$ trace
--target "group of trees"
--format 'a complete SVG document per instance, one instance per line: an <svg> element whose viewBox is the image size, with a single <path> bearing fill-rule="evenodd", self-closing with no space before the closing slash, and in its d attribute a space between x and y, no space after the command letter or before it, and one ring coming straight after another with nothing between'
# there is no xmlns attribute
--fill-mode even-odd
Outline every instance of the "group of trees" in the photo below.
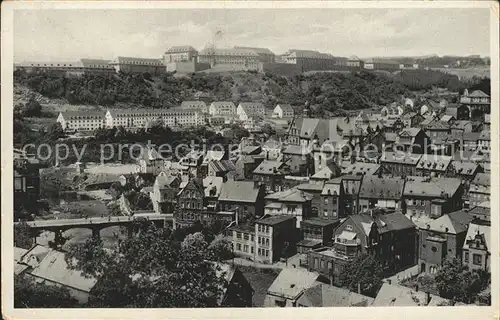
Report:
<svg viewBox="0 0 500 320"><path fill-rule="evenodd" d="M435 277L437 288L441 297L449 299L455 302L462 302L468 304L477 302L480 293L490 285L491 277L490 273L483 270L475 270L471 271L464 267L459 259L455 259L451 261L446 261L440 269ZM491 296L485 299L490 300Z"/></svg>
<svg viewBox="0 0 500 320"><path fill-rule="evenodd" d="M356 292L360 291L360 293L371 297L376 296L381 286L382 286L383 272L380 261L374 255L358 255L353 262L342 268L342 272L340 274L340 285L345 288L349 289L351 291Z"/></svg>
<svg viewBox="0 0 500 320"><path fill-rule="evenodd" d="M84 243L71 245L66 258L69 267L80 271L85 275L100 279L90 293L88 307L128 307L145 308L168 307L216 307L220 302L223 290L227 283L223 273L217 263L230 256L230 243L223 238L206 236L204 232L189 233L193 230L175 230L156 228L142 220L135 225L136 232L134 236L127 238L120 243L116 251L104 250L103 243L99 238L90 238Z"/></svg>

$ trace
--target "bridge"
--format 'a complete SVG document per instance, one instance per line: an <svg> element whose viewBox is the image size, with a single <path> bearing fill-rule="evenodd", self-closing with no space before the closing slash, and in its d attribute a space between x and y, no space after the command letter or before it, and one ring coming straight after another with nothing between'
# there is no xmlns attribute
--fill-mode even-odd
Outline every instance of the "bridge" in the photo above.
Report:
<svg viewBox="0 0 500 320"><path fill-rule="evenodd" d="M92 230L93 236L99 236L101 230L113 226L129 226L131 227L134 222L141 218L161 226L165 227L168 223L173 221L173 214L140 213L137 213L132 216L120 216L98 217L87 218L67 219L60 219L42 220L28 221L27 223L34 232L35 234L40 231L49 231L54 232L58 235L67 230L77 228L84 228ZM19 222L14 223L18 224Z"/></svg>

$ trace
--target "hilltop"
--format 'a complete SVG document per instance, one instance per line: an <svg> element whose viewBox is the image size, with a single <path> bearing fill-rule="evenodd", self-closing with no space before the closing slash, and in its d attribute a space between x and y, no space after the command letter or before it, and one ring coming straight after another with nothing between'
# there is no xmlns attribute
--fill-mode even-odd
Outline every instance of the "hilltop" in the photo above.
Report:
<svg viewBox="0 0 500 320"><path fill-rule="evenodd" d="M128 75L124 74L110 75L86 75L76 78L53 74L30 74L23 72L16 72L14 78L16 92L15 103L25 103L29 95L34 94L36 98L43 106L50 105L54 108L71 105L82 107L96 106L125 108L130 107L153 107L153 108L178 106L182 101L192 99L197 95L203 95L211 100L260 101L270 108L279 102L302 106L306 99L323 111L334 112L340 109L349 110L364 109L386 104L398 99L403 95L411 97L411 93L401 82L384 75L361 71L350 73L316 73L291 77L284 77L269 73L263 74L252 72L240 72L216 74L194 74L182 76L173 74L167 74L157 77L146 74Z"/></svg>

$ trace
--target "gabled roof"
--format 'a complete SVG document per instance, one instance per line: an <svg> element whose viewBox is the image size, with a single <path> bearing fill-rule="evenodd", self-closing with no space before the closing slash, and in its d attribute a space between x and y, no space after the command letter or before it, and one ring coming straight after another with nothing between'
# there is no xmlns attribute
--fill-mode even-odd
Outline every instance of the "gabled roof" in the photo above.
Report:
<svg viewBox="0 0 500 320"><path fill-rule="evenodd" d="M404 153L390 152L384 152L380 160L381 162L396 163L400 163L416 165L418 163L422 156L421 154L409 154L405 152Z"/></svg>
<svg viewBox="0 0 500 320"><path fill-rule="evenodd" d="M471 183L475 185L486 186L490 187L490 174L484 173L478 173Z"/></svg>
<svg viewBox="0 0 500 320"><path fill-rule="evenodd" d="M473 92L469 94L469 97L490 97L489 95L480 90L474 90Z"/></svg>
<svg viewBox="0 0 500 320"><path fill-rule="evenodd" d="M386 177L382 178L376 177L378 176L366 175L362 181L362 182L359 194L359 198L379 199L383 199L400 200L402 196L404 188L405 180L398 178L390 178Z"/></svg>
<svg viewBox="0 0 500 320"><path fill-rule="evenodd" d="M236 167L234 163L230 160L213 160L208 163L208 164L213 171L223 173L225 172L236 171Z"/></svg>
<svg viewBox="0 0 500 320"><path fill-rule="evenodd" d="M281 111L287 112L289 112L293 113L294 111L294 110L290 104L283 104L279 103L281 104L277 104L276 108L278 106L283 110Z"/></svg>
<svg viewBox="0 0 500 320"><path fill-rule="evenodd" d="M453 161L451 165L456 174L461 175L469 176L473 176L476 172L479 167L480 166L476 163L467 161Z"/></svg>
<svg viewBox="0 0 500 320"><path fill-rule="evenodd" d="M96 111L95 112L89 111L67 111L65 112L59 112L61 113L65 120L69 120L82 119L82 120L87 119L103 119L104 121L105 113L106 112Z"/></svg>
<svg viewBox="0 0 500 320"><path fill-rule="evenodd" d="M296 268L294 269L288 268L284 268L268 289L266 293L276 296L294 300L298 298L305 290L313 286L319 275L316 273L311 272L301 269Z"/></svg>
<svg viewBox="0 0 500 320"><path fill-rule="evenodd" d="M155 183L160 189L168 187L175 181L178 180L180 181L180 178L177 176L165 173L166 172L160 172L156 178Z"/></svg>
<svg viewBox="0 0 500 320"><path fill-rule="evenodd" d="M429 304L426 300L427 300L426 293L421 291L415 291L410 288L398 285L392 285L384 282L376 297L372 305L373 306L385 306L383 307L397 306L401 307L406 306L426 306L431 304L436 305L441 302L446 302L447 300L435 295L430 295L431 300Z"/></svg>
<svg viewBox="0 0 500 320"><path fill-rule="evenodd" d="M236 107L233 102L229 101L215 101L211 103L212 106L217 107L229 106L230 107L236 108Z"/></svg>
<svg viewBox="0 0 500 320"><path fill-rule="evenodd" d="M445 233L455 234L459 234L466 231L470 222L472 221L473 217L469 213L465 211L459 210L442 216L437 219L429 221L429 225L431 230Z"/></svg>
<svg viewBox="0 0 500 320"><path fill-rule="evenodd" d="M265 197L266 200L270 200L282 202L292 202L303 203L312 200L313 196L310 194L300 190L294 188L283 191L277 192L270 194Z"/></svg>
<svg viewBox="0 0 500 320"><path fill-rule="evenodd" d="M403 136L407 135L411 137L414 137L418 135L422 129L418 128L405 128L397 135L402 136Z"/></svg>
<svg viewBox="0 0 500 320"><path fill-rule="evenodd" d="M148 65L159 66L163 66L163 62L159 59L151 58L128 57L123 57L119 56L114 59L114 60L110 62L111 65L116 64L129 64Z"/></svg>
<svg viewBox="0 0 500 320"><path fill-rule="evenodd" d="M309 307L340 307L363 306L368 306L372 304L374 299L348 290L348 289L337 287L318 282L315 286L305 290L303 295L298 301L299 304L306 305Z"/></svg>
<svg viewBox="0 0 500 320"><path fill-rule="evenodd" d="M251 50L244 49L228 48L204 48L204 49L200 51L199 55L201 56L206 55L211 56L215 55L216 56L220 56L253 57L258 57L258 55L255 51Z"/></svg>
<svg viewBox="0 0 500 320"><path fill-rule="evenodd" d="M241 49L253 51L258 54L270 55L274 55L274 54L270 49L266 48L252 47L240 46L236 46L233 48L237 49Z"/></svg>
<svg viewBox="0 0 500 320"><path fill-rule="evenodd" d="M424 154L420 159L417 165L417 170L424 170L441 171L445 172L448 168L450 164L453 159L451 156L447 156L431 154Z"/></svg>
<svg viewBox="0 0 500 320"><path fill-rule="evenodd" d="M469 225L463 247L463 249L469 249L469 245L468 241L473 241L478 234L483 236L488 252L491 252L491 225L477 224L473 222Z"/></svg>
<svg viewBox="0 0 500 320"><path fill-rule="evenodd" d="M219 198L219 202L220 201L245 202L255 204L257 200L259 192L259 188L254 188L254 182L250 181L227 181L223 183Z"/></svg>
<svg viewBox="0 0 500 320"><path fill-rule="evenodd" d="M211 161L215 160L219 161L222 160L225 154L225 151L220 150L208 150L205 155L203 161L204 164L208 164Z"/></svg>
<svg viewBox="0 0 500 320"><path fill-rule="evenodd" d="M367 163L357 162L358 163L351 164L344 168L341 173L344 175L356 175L360 174L367 175L372 175L376 173L381 168L380 164L371 163Z"/></svg>
<svg viewBox="0 0 500 320"><path fill-rule="evenodd" d="M370 214L364 213L359 214L350 216L348 219L351 219L356 225L361 226L365 236L369 235L371 225L375 222L377 226L379 233L383 233L392 231L401 230L411 229L415 228L415 224L408 218L400 212L392 212L394 213L381 214L377 214L372 217Z"/></svg>
<svg viewBox="0 0 500 320"><path fill-rule="evenodd" d="M485 129L486 130L482 130L480 133L478 140L485 140L490 141L491 138L490 131Z"/></svg>
<svg viewBox="0 0 500 320"><path fill-rule="evenodd" d="M457 192L461 185L461 180L456 178L447 178L443 177L437 178L423 177L409 176L405 185L404 195L410 197L422 196L423 197L432 197L441 199L445 199L447 194L451 198Z"/></svg>
<svg viewBox="0 0 500 320"><path fill-rule="evenodd" d="M328 179L332 178L333 173L331 169L327 166L326 165L323 169L317 172L312 176L311 175L311 179Z"/></svg>
<svg viewBox="0 0 500 320"><path fill-rule="evenodd" d="M208 176L203 179L203 185L205 192L205 196L208 197L218 197L220 194L223 182L223 177Z"/></svg>
<svg viewBox="0 0 500 320"><path fill-rule="evenodd" d="M295 217L290 215L272 215L274 216L269 216L262 219L257 220L255 223L258 224L262 224L272 226L274 226L286 221L290 220L295 219Z"/></svg>
<svg viewBox="0 0 500 320"><path fill-rule="evenodd" d="M263 160L260 164L253 172L255 174L273 175L274 174L283 174L281 170L284 164L284 162L271 160Z"/></svg>

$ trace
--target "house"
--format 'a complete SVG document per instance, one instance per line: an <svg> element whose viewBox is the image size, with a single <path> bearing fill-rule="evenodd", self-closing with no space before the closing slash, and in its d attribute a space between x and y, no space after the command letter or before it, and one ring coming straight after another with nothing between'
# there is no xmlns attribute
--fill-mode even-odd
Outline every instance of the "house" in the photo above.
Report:
<svg viewBox="0 0 500 320"><path fill-rule="evenodd" d="M342 176L328 181L325 183L321 191L321 200L318 214L317 216L323 219L337 221L344 217L345 203L344 190Z"/></svg>
<svg viewBox="0 0 500 320"><path fill-rule="evenodd" d="M308 183L302 183L295 186L296 189L300 190L309 194L312 196L311 205L311 212L312 216L319 216L320 214L321 204L322 198L321 194L324 187L324 180L317 180L309 179Z"/></svg>
<svg viewBox="0 0 500 320"><path fill-rule="evenodd" d="M61 124L63 130L74 131L94 131L103 127L104 127L104 112L90 112L71 111L67 112L60 112L56 120L57 122Z"/></svg>
<svg viewBox="0 0 500 320"><path fill-rule="evenodd" d="M418 263L420 272L425 272L433 274L437 272L446 260L451 261L455 258L460 258L462 255L462 249L469 224L472 220L472 216L466 211L459 210L444 215L434 220L429 220L425 226L421 225L419 232L419 259Z"/></svg>
<svg viewBox="0 0 500 320"><path fill-rule="evenodd" d="M415 112L411 111L413 112L409 112L402 115L401 119L403 122L406 128L415 128L419 126L420 124L424 119L424 117L419 113Z"/></svg>
<svg viewBox="0 0 500 320"><path fill-rule="evenodd" d="M264 214L264 202L265 190L263 186L256 187L252 181L233 181L229 180L224 182L219 196L219 211L235 211L237 214L240 220L250 216L259 217Z"/></svg>
<svg viewBox="0 0 500 320"><path fill-rule="evenodd" d="M380 164L389 171L391 175L396 176L408 176L417 174L417 165L420 160L422 156L421 154L411 154L400 152L383 152L380 160Z"/></svg>
<svg viewBox="0 0 500 320"><path fill-rule="evenodd" d="M325 246L331 245L332 241L333 234L334 228L338 225L338 221L326 219L318 217L313 217L306 220L301 221L300 227L301 235L302 240L297 244L297 248L299 253L305 253L310 250Z"/></svg>
<svg viewBox="0 0 500 320"><path fill-rule="evenodd" d="M489 114L491 105L491 99L489 95L480 90L476 90L469 94L468 90L466 89L463 94L460 98L459 103L465 106L469 109L470 113L470 118L475 119L482 118L485 114Z"/></svg>
<svg viewBox="0 0 500 320"><path fill-rule="evenodd" d="M489 222L479 221L476 220L471 222L468 229L462 249L463 254L462 259L462 264L466 266L470 270L483 270L490 271L491 259L491 225Z"/></svg>
<svg viewBox="0 0 500 320"><path fill-rule="evenodd" d="M401 212L387 213L380 211L373 211L369 213L361 213L347 217L334 231L334 241L333 248L325 248L309 251L307 255L309 270L318 272L334 284L339 284L339 278L344 267L348 267L355 257L361 254L374 254L379 260L384 271L388 273L393 273L416 264L416 247L417 235L415 225L405 216Z"/></svg>
<svg viewBox="0 0 500 320"><path fill-rule="evenodd" d="M203 101L195 100L193 101L183 101L181 104L181 109L193 110L197 110L203 113L208 113L208 108L205 102Z"/></svg>
<svg viewBox="0 0 500 320"><path fill-rule="evenodd" d="M452 105L450 104L446 107L445 114L452 116L457 120L470 120L470 113L469 109L466 105L460 104L456 105L456 104Z"/></svg>
<svg viewBox="0 0 500 320"><path fill-rule="evenodd" d="M446 122L438 121L439 120L435 120L427 124L422 126L425 131L425 132L432 142L435 140L442 140L446 139L451 132L451 125Z"/></svg>
<svg viewBox="0 0 500 320"><path fill-rule="evenodd" d="M432 218L437 218L447 213L462 209L462 196L464 191L460 179L442 177L438 178L426 177L409 176L406 181L404 193L403 194L407 213L412 216L426 216Z"/></svg>
<svg viewBox="0 0 500 320"><path fill-rule="evenodd" d="M26 252L17 263L24 269L23 274L33 279L35 282L63 288L69 290L70 296L75 299L81 304L87 303L91 291L94 287L98 280L92 276L88 277L82 275L80 271L70 269L65 260L65 253L37 244Z"/></svg>
<svg viewBox="0 0 500 320"><path fill-rule="evenodd" d="M275 192L283 190L284 177L289 174L290 174L290 170L288 166L285 162L280 161L264 160L259 165L252 173L253 179L256 184L264 185L267 192Z"/></svg>
<svg viewBox="0 0 500 320"><path fill-rule="evenodd" d="M205 125L205 117L202 113L195 109L188 110L179 108L161 109L151 109L135 108L133 109L108 109L105 114L104 119L104 125L108 128L119 127L121 126L127 129L149 128L153 123L160 123L165 126L171 127L187 127Z"/></svg>
<svg viewBox="0 0 500 320"><path fill-rule="evenodd" d="M248 280L239 269L224 263L216 263L216 277L224 277L225 284L217 304L221 307L232 307L236 308L251 307L253 306L252 301L254 290Z"/></svg>
<svg viewBox="0 0 500 320"><path fill-rule="evenodd" d="M340 176L341 172L342 174L342 169L334 162L332 162L320 170L314 173L309 179L313 182L317 182L319 183L320 181L325 182L336 177Z"/></svg>
<svg viewBox="0 0 500 320"><path fill-rule="evenodd" d="M470 184L478 173L485 172L482 166L476 163L468 161L464 161L460 160L461 161L452 161L450 167L448 174L449 177L453 177L461 179L462 183L464 186L464 190L469 190Z"/></svg>
<svg viewBox="0 0 500 320"><path fill-rule="evenodd" d="M295 217L297 225L296 228L300 228L301 221L312 217L311 202L313 196L310 194L300 190L293 188L288 190L272 193L265 197L266 204L264 210L264 214L269 215L286 215Z"/></svg>
<svg viewBox="0 0 500 320"><path fill-rule="evenodd" d="M376 176L365 176L362 181L359 193L358 208L359 212L365 212L369 209L378 208L382 208L392 210L402 210L403 198L403 193L405 184L405 180L398 178L384 178Z"/></svg>
<svg viewBox="0 0 500 320"><path fill-rule="evenodd" d="M364 176L354 176L350 175L348 176L346 175L341 177L342 181L341 187L344 189L342 190L343 196L343 206L345 206L341 210L345 216L356 214L358 213L359 203L358 205L359 197L359 193L361 186L362 181Z"/></svg>
<svg viewBox="0 0 500 320"><path fill-rule="evenodd" d="M272 138L268 140L263 144L262 145L262 151L265 155L267 160L278 160L282 159L282 153L281 155L282 147L282 143Z"/></svg>
<svg viewBox="0 0 500 320"><path fill-rule="evenodd" d="M232 242L233 252L235 255L255 261L256 257L256 251L255 228L254 224L239 223L229 227L226 233L229 234L229 240Z"/></svg>
<svg viewBox="0 0 500 320"><path fill-rule="evenodd" d="M124 57L118 56L112 60L108 65L113 66L117 73L121 72L126 73L148 73L152 75L156 75L164 73L166 70L165 66L163 63L162 59L149 58L129 57Z"/></svg>
<svg viewBox="0 0 500 320"><path fill-rule="evenodd" d="M421 154L425 153L425 152L430 144L430 140L424 130L420 128L405 128L400 132L398 134L398 138L394 144L393 150L400 150L406 152Z"/></svg>
<svg viewBox="0 0 500 320"><path fill-rule="evenodd" d="M274 216L269 216L255 221L255 244L256 250L255 261L266 264L271 264L279 260L283 257L286 258L292 255L295 251L295 245L298 241L298 234L295 230L296 226L296 217L288 215L278 215Z"/></svg>
<svg viewBox="0 0 500 320"><path fill-rule="evenodd" d="M259 102L241 102L238 106L236 112L237 115L240 121L246 121L250 119L263 119L265 115L265 108L263 104Z"/></svg>
<svg viewBox="0 0 500 320"><path fill-rule="evenodd" d="M431 154L424 154L420 159L417 164L416 171L416 175L421 176L426 176L437 177L448 176L450 175L452 158L451 156L447 156Z"/></svg>
<svg viewBox="0 0 500 320"><path fill-rule="evenodd" d="M284 268L268 289L264 302L264 307L297 307L297 301L302 295L305 290L314 286L318 277L317 273L305 271L305 270L297 268L293 269L289 268Z"/></svg>
<svg viewBox="0 0 500 320"><path fill-rule="evenodd" d="M191 175L195 177L199 176L203 177L202 172L203 174L202 165L204 157L205 156L203 151L193 149L193 150L189 151L184 157L180 158L179 163L180 165L185 167L187 168L186 172L182 172L185 174Z"/></svg>
<svg viewBox="0 0 500 320"><path fill-rule="evenodd" d="M473 127L471 122L467 120L456 120L451 126L451 134L454 135L462 134L463 135L465 133L472 132L473 131Z"/></svg>
<svg viewBox="0 0 500 320"><path fill-rule="evenodd" d="M273 111L272 117L275 118L281 118L279 119L286 118L293 118L294 116L294 109L288 104L277 104Z"/></svg>
<svg viewBox="0 0 500 320"><path fill-rule="evenodd" d="M286 162L289 166L290 170L294 175L303 176L309 176L315 172L314 161L312 160L310 155L305 147L297 145L287 145L282 151L283 156L282 161Z"/></svg>
<svg viewBox="0 0 500 320"><path fill-rule="evenodd" d="M233 102L227 101L215 101L210 104L209 109L209 113L211 117L222 117L226 119L227 120L231 120L235 118L236 116L236 107Z"/></svg>
<svg viewBox="0 0 500 320"><path fill-rule="evenodd" d="M150 194L151 200L153 204L153 208L156 213L173 213L174 211L176 201L176 197L179 191L181 180L179 176L168 174L164 172L160 172L156 178L153 187L153 192Z"/></svg>
<svg viewBox="0 0 500 320"><path fill-rule="evenodd" d="M187 183L180 191L177 195L178 210L174 210L174 226L189 226L193 224L197 221L204 221L203 217L206 212L206 209L204 203L205 190L203 186L203 181L199 178L192 178Z"/></svg>
<svg viewBox="0 0 500 320"><path fill-rule="evenodd" d="M227 180L227 177L228 173L237 171L237 169L234 163L230 160L213 160L208 163L208 176L221 177Z"/></svg>
<svg viewBox="0 0 500 320"><path fill-rule="evenodd" d="M372 163L355 162L350 164L341 170L341 174L344 175L383 175L388 174L391 172L380 164Z"/></svg>
<svg viewBox="0 0 500 320"><path fill-rule="evenodd" d="M456 120L457 119L453 116L448 114L443 114L438 121L443 122L449 125L453 125Z"/></svg>
<svg viewBox="0 0 500 320"><path fill-rule="evenodd" d="M480 136L480 132L464 132L463 135L462 139L463 139L462 145L462 149L465 150L475 151L477 149Z"/></svg>
<svg viewBox="0 0 500 320"><path fill-rule="evenodd" d="M313 149L306 149L306 154L312 152L312 156L314 160L314 169L316 173L321 170L325 167L335 162L354 151L355 146L346 139L343 139L338 141L325 141L322 145L316 144L311 145Z"/></svg>
<svg viewBox="0 0 500 320"><path fill-rule="evenodd" d="M198 56L198 51L191 46L172 46L167 50L163 56L163 61L165 65L175 62L183 62L196 60L197 54Z"/></svg>
<svg viewBox="0 0 500 320"><path fill-rule="evenodd" d="M368 307L373 303L374 299L372 298L358 293L352 292L344 288L337 287L319 282L316 285L305 290L302 295L297 301L298 307Z"/></svg>
<svg viewBox="0 0 500 320"><path fill-rule="evenodd" d="M471 208L482 203L486 201L490 201L490 174L486 173L478 173L471 183L470 183L468 195L469 201L469 207Z"/></svg>
<svg viewBox="0 0 500 320"><path fill-rule="evenodd" d="M141 152L140 157L137 161L139 166L139 173L148 173L152 174L156 176L157 175L164 170L164 164L165 158L160 154L153 148L148 148L143 152Z"/></svg>
<svg viewBox="0 0 500 320"><path fill-rule="evenodd" d="M253 172L264 159L264 157L262 156L240 155L236 161L235 166L238 179L245 180L253 180Z"/></svg>
<svg viewBox="0 0 500 320"><path fill-rule="evenodd" d="M430 306L450 305L448 300L435 295L433 295L428 292L418 291L407 287L386 283L383 284L372 304L372 306L389 307L393 306L398 307Z"/></svg>
<svg viewBox="0 0 500 320"><path fill-rule="evenodd" d="M208 176L203 179L203 186L205 194L204 195L204 206L209 213L213 213L217 211L217 206L218 200L222 187L223 181L223 177L212 176Z"/></svg>
<svg viewBox="0 0 500 320"><path fill-rule="evenodd" d="M489 154L491 150L491 134L489 130L482 130L480 133L480 134L477 141L478 147L478 149L485 153Z"/></svg>

